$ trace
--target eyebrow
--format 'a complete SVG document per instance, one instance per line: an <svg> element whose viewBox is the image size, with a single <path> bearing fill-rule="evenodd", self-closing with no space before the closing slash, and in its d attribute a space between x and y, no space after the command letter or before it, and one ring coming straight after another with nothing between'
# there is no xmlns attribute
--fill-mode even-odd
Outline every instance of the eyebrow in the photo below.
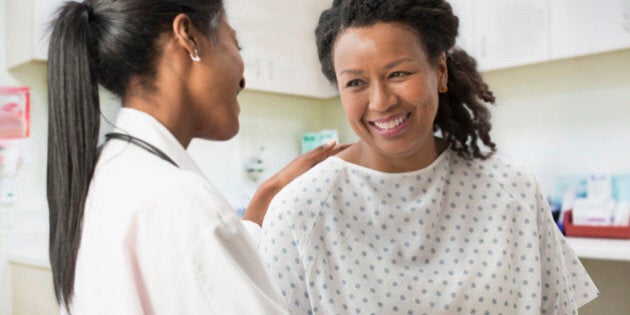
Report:
<svg viewBox="0 0 630 315"><path fill-rule="evenodd" d="M401 64L405 62L410 62L413 60L409 58L402 58L398 60L397 60L386 65L385 68L386 69L388 70Z"/></svg>
<svg viewBox="0 0 630 315"><path fill-rule="evenodd" d="M392 62L388 64L383 67L387 70L388 70L397 66L405 62L410 62L413 60L409 58L402 58L400 59ZM361 70L351 69L347 69L340 72L340 75L345 74L349 74L354 75L361 74L364 72Z"/></svg>

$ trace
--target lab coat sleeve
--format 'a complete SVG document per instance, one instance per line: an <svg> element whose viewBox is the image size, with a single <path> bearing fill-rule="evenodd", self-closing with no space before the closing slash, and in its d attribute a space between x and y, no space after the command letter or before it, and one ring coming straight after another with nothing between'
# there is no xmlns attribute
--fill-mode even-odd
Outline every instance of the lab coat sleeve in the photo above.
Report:
<svg viewBox="0 0 630 315"><path fill-rule="evenodd" d="M295 221L296 217L293 212L301 210L287 208L283 200L287 195L286 191L279 193L272 202L266 215L260 239L259 248L268 272L273 282L279 290L287 305L291 314L309 314L317 311L312 309L311 304L304 264L304 256L300 250L301 231L311 231L304 222Z"/></svg>
<svg viewBox="0 0 630 315"><path fill-rule="evenodd" d="M259 244L260 237L261 231L261 225L260 227L257 223L247 220L242 220L243 224L253 241L256 246Z"/></svg>
<svg viewBox="0 0 630 315"><path fill-rule="evenodd" d="M145 313L160 314L287 314L284 303L265 272L260 256L243 225L224 200L207 187L205 182L194 178L175 184L169 196L159 196L149 209L138 212L130 226L125 246L129 263L129 269L137 290L139 299Z"/></svg>
<svg viewBox="0 0 630 315"><path fill-rule="evenodd" d="M577 309L595 298L599 295L598 290L585 269L572 249L566 241L553 220L550 209L539 184L537 184L536 201L538 214L537 219L538 223L541 272L541 314L570 314L577 313Z"/></svg>

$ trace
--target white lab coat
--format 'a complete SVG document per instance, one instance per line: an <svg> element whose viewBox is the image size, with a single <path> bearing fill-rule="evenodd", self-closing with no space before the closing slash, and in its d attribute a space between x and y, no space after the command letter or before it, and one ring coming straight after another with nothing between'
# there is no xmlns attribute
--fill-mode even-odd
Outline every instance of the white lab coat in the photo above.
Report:
<svg viewBox="0 0 630 315"><path fill-rule="evenodd" d="M185 150L172 134L152 116L137 110L122 108L116 123L117 131L135 136L156 146L178 164L179 168L135 145L119 140L111 140L105 145L97 164L86 202L81 243L77 261L72 310L73 314L286 314L284 301L274 289L261 261L255 245L244 226L218 191L206 178Z"/></svg>

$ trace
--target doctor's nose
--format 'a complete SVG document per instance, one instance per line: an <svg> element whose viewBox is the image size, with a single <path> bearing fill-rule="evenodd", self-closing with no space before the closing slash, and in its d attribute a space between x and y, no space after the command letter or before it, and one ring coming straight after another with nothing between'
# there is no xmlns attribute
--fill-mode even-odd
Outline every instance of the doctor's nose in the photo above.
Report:
<svg viewBox="0 0 630 315"><path fill-rule="evenodd" d="M246 85L245 79L244 77L240 79L239 86L242 91L244 89Z"/></svg>

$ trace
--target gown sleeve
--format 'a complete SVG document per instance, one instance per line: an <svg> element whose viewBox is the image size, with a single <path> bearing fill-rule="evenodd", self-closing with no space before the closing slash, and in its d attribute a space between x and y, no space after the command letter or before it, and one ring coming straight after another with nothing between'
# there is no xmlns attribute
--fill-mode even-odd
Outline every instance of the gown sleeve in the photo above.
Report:
<svg viewBox="0 0 630 315"><path fill-rule="evenodd" d="M125 242L126 256L128 260L130 278L134 283L140 304L146 314L287 314L285 305L266 273L260 256L245 228L226 202L202 181L182 181L169 196L157 196L155 202L144 211L138 211L131 222Z"/></svg>
<svg viewBox="0 0 630 315"><path fill-rule="evenodd" d="M306 278L303 261L304 257L300 250L300 231L311 231L299 218L297 212L301 213L303 209L298 209L299 205L288 206L286 202L287 192L281 192L272 202L264 220L260 241L259 248L271 279L288 305L290 314L312 314L309 292L306 282Z"/></svg>
<svg viewBox="0 0 630 315"><path fill-rule="evenodd" d="M541 314L577 314L577 309L597 297L599 292L592 280L574 252L558 229L552 217L550 208L538 183L536 195L538 214L537 219L540 243L541 275Z"/></svg>

